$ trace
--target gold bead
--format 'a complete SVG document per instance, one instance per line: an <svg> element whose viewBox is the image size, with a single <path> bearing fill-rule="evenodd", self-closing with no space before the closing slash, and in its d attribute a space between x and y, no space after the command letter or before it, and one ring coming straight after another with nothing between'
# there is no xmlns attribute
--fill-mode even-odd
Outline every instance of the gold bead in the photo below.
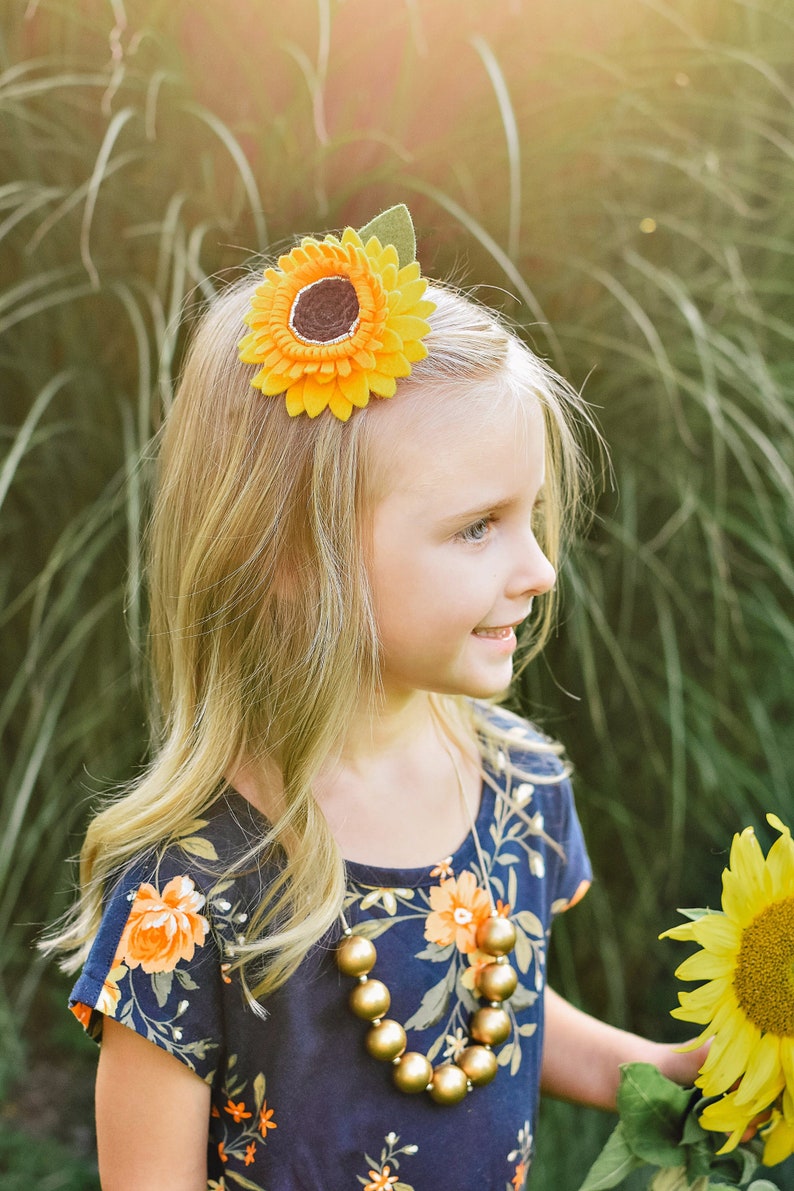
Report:
<svg viewBox="0 0 794 1191"><path fill-rule="evenodd" d="M370 972L374 966L377 956L376 948L370 940L358 935L350 935L343 938L337 948L336 955L337 968L345 975L355 978Z"/></svg>
<svg viewBox="0 0 794 1191"><path fill-rule="evenodd" d="M445 1105L451 1105L459 1102L466 1096L468 1089L468 1078L462 1068L454 1064L445 1064L434 1070L429 1090L431 1098L437 1103Z"/></svg>
<svg viewBox="0 0 794 1191"><path fill-rule="evenodd" d="M398 1022L390 1019L385 1019L372 1025L365 1038L365 1045L368 1052L375 1059L388 1062L392 1061L404 1052L407 1042L406 1032Z"/></svg>
<svg viewBox="0 0 794 1191"><path fill-rule="evenodd" d="M508 962L489 964L481 969L477 981L478 990L487 1001L503 1001L509 998L515 991L518 981L517 972Z"/></svg>
<svg viewBox="0 0 794 1191"><path fill-rule="evenodd" d="M389 991L385 984L375 979L366 979L353 988L349 997L349 1004L353 1013L360 1018L371 1021L384 1016L389 1008L391 999Z"/></svg>
<svg viewBox="0 0 794 1191"><path fill-rule="evenodd" d="M428 1086L433 1075L432 1065L426 1057L418 1052L407 1052L401 1056L394 1067L393 1080L398 1089L405 1093L418 1093L424 1091Z"/></svg>
<svg viewBox="0 0 794 1191"><path fill-rule="evenodd" d="M464 1072L471 1083L475 1086L482 1086L490 1082L495 1077L498 1067L496 1056L492 1050L484 1046L475 1045L466 1047L458 1057L457 1064Z"/></svg>
<svg viewBox="0 0 794 1191"><path fill-rule="evenodd" d="M476 939L478 948L490 955L497 956L508 954L514 948L516 941L516 928L508 918L496 915L490 917L480 924L477 930Z"/></svg>
<svg viewBox="0 0 794 1191"><path fill-rule="evenodd" d="M485 1045L493 1046L502 1044L510 1034L510 1019L505 1009L489 1006L478 1009L471 1020L470 1033L475 1040Z"/></svg>

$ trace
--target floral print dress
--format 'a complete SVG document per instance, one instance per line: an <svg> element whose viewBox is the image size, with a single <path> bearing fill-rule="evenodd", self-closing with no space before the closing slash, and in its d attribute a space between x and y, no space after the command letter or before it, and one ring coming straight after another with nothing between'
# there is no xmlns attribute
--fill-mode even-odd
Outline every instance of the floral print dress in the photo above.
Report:
<svg viewBox="0 0 794 1191"><path fill-rule="evenodd" d="M236 876L236 861L263 829L263 819L242 797L230 790L177 842L160 854L147 854L126 872L110 894L90 956L71 994L70 1007L92 1036L100 1040L103 1017L112 1017L185 1063L211 1086L207 1189L267 1191L520 1191L529 1169L540 1076L546 953L552 917L581 897L592 876L568 783L554 754L534 751L540 737L528 724L500 708L487 710L512 742L493 765L483 758L484 780L476 825L486 874L471 833L455 853L426 868L390 870L349 862L345 916L355 931L376 941L377 961L372 975L386 981L392 996L389 1016L406 1026L409 1050L421 1051L435 1064L457 1057L468 1037L468 1022L480 1003L475 990L478 967L490 958L477 951L477 926L490 914L489 886L500 913L510 916L518 935L512 958L520 983L507 1005L513 1028L499 1049L497 1077L453 1106L437 1105L427 1094L405 1095L392 1085L390 1064L371 1059L364 1047L365 1024L346 1005L352 981L338 972L334 957L342 926L313 948L289 981L266 1001L264 1019L247 1005L232 962L270 873L264 868Z"/></svg>

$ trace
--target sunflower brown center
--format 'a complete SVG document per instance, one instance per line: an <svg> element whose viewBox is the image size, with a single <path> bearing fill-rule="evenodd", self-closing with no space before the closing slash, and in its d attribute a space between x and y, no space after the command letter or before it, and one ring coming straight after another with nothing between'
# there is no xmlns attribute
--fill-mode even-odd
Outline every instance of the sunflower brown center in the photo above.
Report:
<svg viewBox="0 0 794 1191"><path fill-rule="evenodd" d="M304 343L317 345L338 343L352 336L358 327L360 310L357 294L354 286L346 276L328 276L320 279L302 288L298 293L292 305L289 322L293 331Z"/></svg>
<svg viewBox="0 0 794 1191"><path fill-rule="evenodd" d="M764 909L743 931L733 979L734 988L740 1007L751 1021L763 1031L780 1036L794 1036L794 897L778 901Z"/></svg>

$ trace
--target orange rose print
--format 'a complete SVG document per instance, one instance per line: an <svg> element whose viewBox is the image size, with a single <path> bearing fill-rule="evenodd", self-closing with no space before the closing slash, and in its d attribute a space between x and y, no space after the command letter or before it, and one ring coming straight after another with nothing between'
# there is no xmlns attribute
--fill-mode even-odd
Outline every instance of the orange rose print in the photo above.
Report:
<svg viewBox="0 0 794 1191"><path fill-rule="evenodd" d="M91 1021L92 1011L91 1007L81 1002L76 1002L72 1007L72 1013L87 1030Z"/></svg>
<svg viewBox="0 0 794 1191"><path fill-rule="evenodd" d="M445 946L454 942L459 951L468 954L476 950L476 935L479 925L490 916L490 904L487 893L477 885L473 872L464 872L458 879L450 878L431 888L429 894L432 912L427 916L424 935L427 940Z"/></svg>
<svg viewBox="0 0 794 1191"><path fill-rule="evenodd" d="M103 982L103 988L96 1005L97 1010L107 1016L115 1017L116 1009L120 1000L121 992L117 983L125 974L127 969L117 960Z"/></svg>
<svg viewBox="0 0 794 1191"><path fill-rule="evenodd" d="M204 904L205 897L196 891L193 881L188 876L178 876L169 881L160 894L151 884L142 883L138 890L119 944L118 956L131 968L141 967L145 973L171 972L182 959L192 960L196 946L202 946L208 930L207 920L198 912Z"/></svg>
<svg viewBox="0 0 794 1191"><path fill-rule="evenodd" d="M477 986L477 982L482 971L485 967L494 962L494 957L487 953L476 949L468 954L468 961L470 966L464 971L461 978L464 986L473 992Z"/></svg>

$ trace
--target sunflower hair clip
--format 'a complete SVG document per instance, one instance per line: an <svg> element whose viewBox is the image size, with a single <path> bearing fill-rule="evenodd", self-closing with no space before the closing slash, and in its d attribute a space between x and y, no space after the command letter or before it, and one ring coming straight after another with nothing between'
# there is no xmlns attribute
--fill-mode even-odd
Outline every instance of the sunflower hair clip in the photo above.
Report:
<svg viewBox="0 0 794 1191"><path fill-rule="evenodd" d="M343 422L348 420L354 408L367 407L371 396L389 398L395 394L397 379L410 375L413 364L428 355L422 340L431 328L426 320L436 307L425 295L427 285L416 259L416 237L408 208L402 203L380 214L359 231L347 227L340 238L330 234L319 240L306 236L291 252L278 258L278 267L266 269L244 320L251 329L238 343L240 361L260 367L250 384L269 397L284 394L288 415L316 417L326 409Z"/></svg>

